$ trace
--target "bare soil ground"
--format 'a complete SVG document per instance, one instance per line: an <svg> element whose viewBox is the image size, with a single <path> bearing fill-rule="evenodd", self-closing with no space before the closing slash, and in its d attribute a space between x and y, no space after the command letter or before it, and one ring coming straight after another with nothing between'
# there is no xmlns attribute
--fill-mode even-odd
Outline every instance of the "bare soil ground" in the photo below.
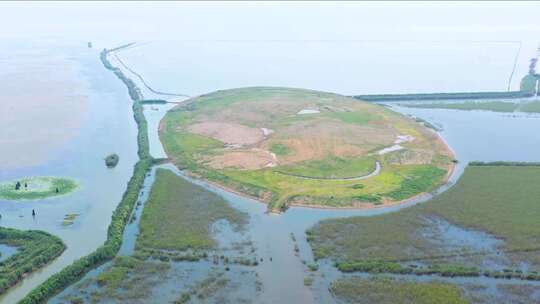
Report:
<svg viewBox="0 0 540 304"><path fill-rule="evenodd" d="M230 145L249 145L254 144L264 139L264 136L262 130L255 128L251 128L237 123L233 123L209 121L205 121L203 122L194 124L189 127L189 131L193 133L210 137Z"/></svg>

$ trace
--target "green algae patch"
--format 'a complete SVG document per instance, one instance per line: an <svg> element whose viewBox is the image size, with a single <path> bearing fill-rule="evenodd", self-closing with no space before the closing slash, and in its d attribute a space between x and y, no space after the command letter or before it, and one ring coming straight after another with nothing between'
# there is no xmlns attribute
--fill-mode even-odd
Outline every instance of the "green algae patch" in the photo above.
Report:
<svg viewBox="0 0 540 304"><path fill-rule="evenodd" d="M42 176L40 177L27 177L10 181L2 182L0 184L0 199L11 200L34 200L41 199L68 194L77 189L79 185L76 181L66 178L46 176Z"/></svg>

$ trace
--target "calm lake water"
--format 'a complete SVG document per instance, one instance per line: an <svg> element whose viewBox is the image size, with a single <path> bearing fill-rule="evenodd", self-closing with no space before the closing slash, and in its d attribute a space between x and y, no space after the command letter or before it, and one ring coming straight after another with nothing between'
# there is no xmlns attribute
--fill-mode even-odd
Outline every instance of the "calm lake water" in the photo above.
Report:
<svg viewBox="0 0 540 304"><path fill-rule="evenodd" d="M132 117L131 103L124 86L111 72L103 68L99 60L99 50L135 41L142 45L119 53L120 57L142 75L155 90L196 95L220 89L257 85L302 87L348 94L416 92L506 90L517 55L517 67L510 85L515 90L537 47L540 28L533 20L540 14L540 8L536 3L458 4L373 4L245 4L135 3L131 5L79 3L17 5L9 2L0 6L0 25L11 30L0 33L0 78L3 83L14 75L36 73L49 80L46 92L28 76L17 78L22 89L13 93L29 118L8 124L3 130L25 130L28 147L40 153L21 152L28 160L13 166L12 157L17 151L0 150L0 181L31 175L56 175L74 178L82 185L78 191L68 196L44 200L21 202L0 201L0 225L22 229L41 229L61 237L68 246L66 252L52 263L11 290L0 302L14 303L46 278L103 243L111 213L119 202L136 160L136 127ZM264 297L268 302L287 299L303 302L330 300L324 284L310 289L302 285L307 269L300 259L310 261L312 257L304 235L304 230L323 218L357 215L371 215L398 210L404 206L364 211L344 211L292 208L282 216L265 214L265 205L207 186L227 198L235 207L249 212L251 217L250 234L261 256L274 258L274 264L266 263L256 268L264 285ZM404 108L392 105L396 111L417 116L443 127L441 134L455 152L460 163L453 180L457 178L466 162L472 160L505 160L540 161L539 118L535 115ZM164 156L157 134L159 120L168 108L145 106L152 156ZM111 171L104 166L103 158L110 153L120 154L119 165ZM66 213L80 213L72 226L61 226L62 219ZM294 256L290 232L296 235L301 257ZM32 96L50 96L48 101L32 102ZM21 116L22 110L0 117ZM89 40L95 44L93 49L86 48ZM30 216L32 208L38 213L35 219ZM73 116L61 116L67 109ZM47 109L46 104L55 105L54 110ZM45 121L42 114L55 119ZM145 90L146 97L156 97Z"/></svg>

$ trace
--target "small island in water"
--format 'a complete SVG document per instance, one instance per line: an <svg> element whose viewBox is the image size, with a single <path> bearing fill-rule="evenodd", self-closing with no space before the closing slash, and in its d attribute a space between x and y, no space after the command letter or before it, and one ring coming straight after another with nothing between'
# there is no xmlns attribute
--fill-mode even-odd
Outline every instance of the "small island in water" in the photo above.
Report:
<svg viewBox="0 0 540 304"><path fill-rule="evenodd" d="M67 194L75 190L78 186L77 182L68 178L45 176L38 176L36 177L26 177L19 179L0 183L0 199L13 200L34 200Z"/></svg>
<svg viewBox="0 0 540 304"><path fill-rule="evenodd" d="M108 168L115 168L119 161L119 156L116 154L110 154L112 155L108 155L105 159L105 163Z"/></svg>
<svg viewBox="0 0 540 304"><path fill-rule="evenodd" d="M224 187L255 198L267 203L271 211L284 211L290 205L339 208L369 208L374 206L397 203L433 189L445 182L453 168L454 155L437 134L416 121L378 105L335 94L310 90L270 87L255 87L219 91L190 99L169 111L163 119L160 137L166 152L178 167L193 175L205 178Z"/></svg>

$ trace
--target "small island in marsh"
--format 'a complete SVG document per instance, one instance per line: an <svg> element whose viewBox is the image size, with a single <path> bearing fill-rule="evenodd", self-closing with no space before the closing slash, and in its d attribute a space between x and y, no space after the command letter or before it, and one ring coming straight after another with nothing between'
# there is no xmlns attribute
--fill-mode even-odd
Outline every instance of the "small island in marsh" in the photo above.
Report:
<svg viewBox="0 0 540 304"><path fill-rule="evenodd" d="M361 208L397 203L433 189L445 182L453 168L453 154L436 133L411 119L383 107L336 94L309 90L267 87L254 87L219 91L193 98L171 109L162 120L160 127L160 137L168 156L180 169L234 191L256 198L269 204L269 209L274 211L285 210L289 204L316 207Z"/></svg>
<svg viewBox="0 0 540 304"><path fill-rule="evenodd" d="M35 177L26 177L12 181L0 182L0 199L11 200L32 200L43 199L56 196L63 195L70 193L78 188L78 183L73 180L65 178L48 176L39 176Z"/></svg>

